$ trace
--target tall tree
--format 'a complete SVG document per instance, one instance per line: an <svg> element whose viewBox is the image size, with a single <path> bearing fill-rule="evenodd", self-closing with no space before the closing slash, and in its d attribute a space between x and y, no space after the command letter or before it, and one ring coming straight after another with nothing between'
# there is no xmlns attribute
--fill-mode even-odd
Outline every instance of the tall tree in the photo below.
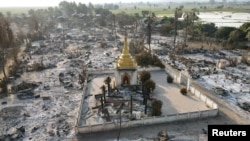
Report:
<svg viewBox="0 0 250 141"><path fill-rule="evenodd" d="M174 16L174 46L175 48L176 41L177 31L178 17L178 9L176 8Z"/></svg>
<svg viewBox="0 0 250 141"><path fill-rule="evenodd" d="M4 75L4 79L7 80L7 76L5 71L6 59L7 49L10 48L10 47L14 41L14 37L11 27L10 29L10 24L1 12L0 14L0 48L2 53L1 58L3 66L2 70Z"/></svg>
<svg viewBox="0 0 250 141"><path fill-rule="evenodd" d="M246 38L249 42L250 40L250 31L248 31L246 35Z"/></svg>
<svg viewBox="0 0 250 141"><path fill-rule="evenodd" d="M233 47L237 46L240 41L244 41L243 40L245 36L245 34L243 34L243 31L237 29L235 30L234 30L230 32L228 40L227 40L229 45L233 48Z"/></svg>
<svg viewBox="0 0 250 141"><path fill-rule="evenodd" d="M142 84L142 89L143 99L143 103L145 106L145 115L147 112L147 106L148 92L146 89L145 84L145 82L151 78L151 76L150 72L146 71L142 71L140 74L140 80Z"/></svg>
<svg viewBox="0 0 250 141"><path fill-rule="evenodd" d="M149 48L148 47L150 55L151 53L151 46L150 48L151 40L151 36L152 28L151 30L152 26L151 27L152 22L151 17L148 17L148 21L147 30L147 41Z"/></svg>
<svg viewBox="0 0 250 141"><path fill-rule="evenodd" d="M227 40L229 37L230 32L234 31L235 30L237 29L234 27L220 27L215 33L215 37L218 39Z"/></svg>
<svg viewBox="0 0 250 141"><path fill-rule="evenodd" d="M177 32L178 18L180 18L181 17L183 12L182 11L183 8L179 7L180 8L176 8L174 12L174 46L175 48L176 40Z"/></svg>
<svg viewBox="0 0 250 141"><path fill-rule="evenodd" d="M186 44L188 33L193 36L193 31L194 21L198 19L197 13L198 15L198 11L197 9L193 9L190 11L188 11L184 13L184 20L186 24L185 31L185 38L184 40L186 46Z"/></svg>

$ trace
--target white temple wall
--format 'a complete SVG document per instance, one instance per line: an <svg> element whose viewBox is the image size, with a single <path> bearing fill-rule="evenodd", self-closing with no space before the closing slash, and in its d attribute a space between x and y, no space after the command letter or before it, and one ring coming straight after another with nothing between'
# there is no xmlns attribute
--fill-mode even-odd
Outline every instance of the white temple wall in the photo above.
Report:
<svg viewBox="0 0 250 141"><path fill-rule="evenodd" d="M133 70L116 70L115 73L115 77L116 85L118 86L122 84L122 80L121 80L122 78L122 74L123 76L126 72L127 73L130 79L130 85L136 85L137 83L137 70L131 71Z"/></svg>

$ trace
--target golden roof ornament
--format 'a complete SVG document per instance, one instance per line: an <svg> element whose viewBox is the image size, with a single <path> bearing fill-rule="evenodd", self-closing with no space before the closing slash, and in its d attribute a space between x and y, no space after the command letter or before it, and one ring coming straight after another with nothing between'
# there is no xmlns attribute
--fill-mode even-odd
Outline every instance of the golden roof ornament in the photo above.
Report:
<svg viewBox="0 0 250 141"><path fill-rule="evenodd" d="M127 40L127 36L125 36L124 41L124 46L122 52L122 53L118 59L117 63L116 64L116 68L119 69L136 69L137 66L135 61L133 57L131 55L129 51Z"/></svg>

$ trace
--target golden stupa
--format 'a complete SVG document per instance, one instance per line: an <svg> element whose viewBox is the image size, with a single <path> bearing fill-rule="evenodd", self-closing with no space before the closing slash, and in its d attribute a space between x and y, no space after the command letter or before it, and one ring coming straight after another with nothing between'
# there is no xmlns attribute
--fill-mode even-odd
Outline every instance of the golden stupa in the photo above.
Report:
<svg viewBox="0 0 250 141"><path fill-rule="evenodd" d="M126 35L124 41L124 46L122 52L122 53L118 59L117 63L116 64L116 68L119 69L136 69L137 67L136 63L134 59L131 55L128 48L127 37Z"/></svg>

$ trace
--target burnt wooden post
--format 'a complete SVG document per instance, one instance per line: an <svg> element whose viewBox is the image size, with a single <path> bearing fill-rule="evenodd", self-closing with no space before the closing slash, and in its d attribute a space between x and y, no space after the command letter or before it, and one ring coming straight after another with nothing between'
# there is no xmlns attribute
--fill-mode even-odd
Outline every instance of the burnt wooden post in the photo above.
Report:
<svg viewBox="0 0 250 141"><path fill-rule="evenodd" d="M102 110L104 108L103 101L103 96L101 96L101 104ZM104 97L105 97L105 96L104 95Z"/></svg>
<svg viewBox="0 0 250 141"><path fill-rule="evenodd" d="M130 113L132 117L132 115L133 104L132 101L132 96L131 94L130 107Z"/></svg>
<svg viewBox="0 0 250 141"><path fill-rule="evenodd" d="M146 93L145 95L145 109L144 113L147 114L147 98L148 98Z"/></svg>
<svg viewBox="0 0 250 141"><path fill-rule="evenodd" d="M105 93L107 92L104 92L103 95L104 99L104 103L106 103L106 98ZM101 96L101 98L102 98L102 97Z"/></svg>

